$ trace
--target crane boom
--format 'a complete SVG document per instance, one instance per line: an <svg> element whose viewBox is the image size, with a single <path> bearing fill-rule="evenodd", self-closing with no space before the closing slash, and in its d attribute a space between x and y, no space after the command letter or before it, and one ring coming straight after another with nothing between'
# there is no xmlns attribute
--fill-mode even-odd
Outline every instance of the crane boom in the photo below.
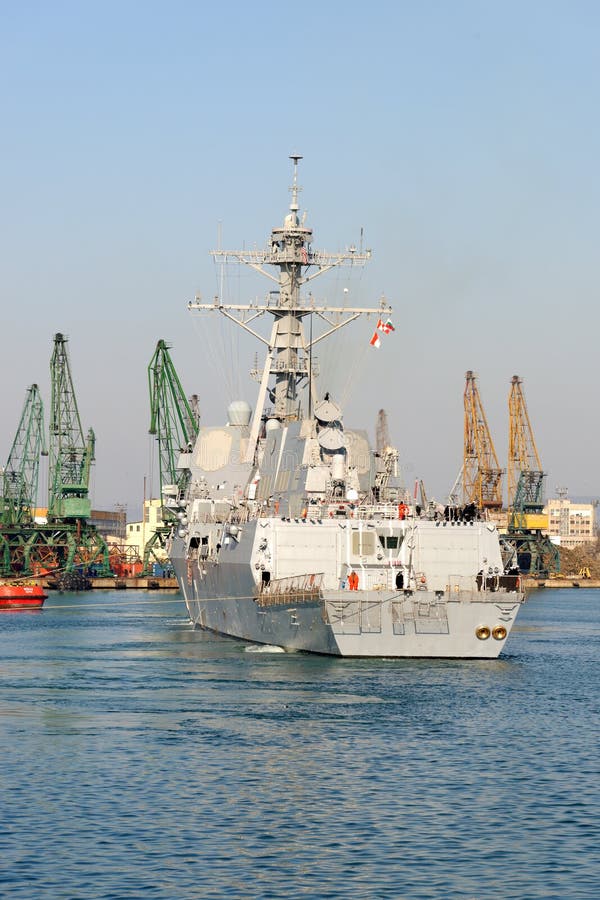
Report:
<svg viewBox="0 0 600 900"><path fill-rule="evenodd" d="M466 382L464 394L464 448L463 471L463 497L465 504L474 503L479 510L500 510L502 506L502 476L505 471L500 468L477 386L475 373L470 370L466 372Z"/></svg>
<svg viewBox="0 0 600 900"><path fill-rule="evenodd" d="M157 528L144 547L142 573L151 574L151 561L164 562L163 558L166 541L177 518L173 504L165 501L167 493L171 501L176 500L183 496L190 477L190 469L178 467L182 452L190 453L199 430L198 398L196 394L188 401L170 356L168 345L160 338L148 368L151 416L149 433L155 435L159 446L159 470L162 525Z"/></svg>
<svg viewBox="0 0 600 900"><path fill-rule="evenodd" d="M188 470L178 469L179 455L184 450L190 449L198 433L198 415L186 397L169 353L168 345L162 339L157 342L156 349L148 368L151 415L149 433L156 436L159 446L159 465L161 497L163 484L177 485L178 494L184 491L189 475Z"/></svg>
<svg viewBox="0 0 600 900"><path fill-rule="evenodd" d="M509 520L509 526L516 529L539 527L536 521L543 511L543 484L545 475L535 441L522 386L522 380L515 374L511 381L511 387L509 395L509 437L508 460L508 508L511 513Z"/></svg>
<svg viewBox="0 0 600 900"><path fill-rule="evenodd" d="M18 428L2 476L2 490L0 498L0 521L6 525L32 523L37 500L39 465L40 455L46 455L44 432L43 402L37 384L32 384L28 389Z"/></svg>
<svg viewBox="0 0 600 900"><path fill-rule="evenodd" d="M560 556L557 548L545 533L549 521L544 512L544 473L534 437L520 377L513 375L509 396L508 499L508 528L505 538L507 543L514 548L518 565L522 571L538 577L545 577L551 572L560 572Z"/></svg>
<svg viewBox="0 0 600 900"><path fill-rule="evenodd" d="M59 333L54 336L54 348L50 363L51 375L51 404L49 434L50 442L48 520L88 519L91 514L91 502L89 496L89 484L90 468L95 456L95 437L91 429L85 439L82 429L72 379L67 351L67 338Z"/></svg>
<svg viewBox="0 0 600 900"><path fill-rule="evenodd" d="M522 379L517 375L513 375L511 382L511 387L509 397L509 439L507 480L508 492L508 508L513 507L521 473L525 472L542 474L542 466L533 433L522 386Z"/></svg>

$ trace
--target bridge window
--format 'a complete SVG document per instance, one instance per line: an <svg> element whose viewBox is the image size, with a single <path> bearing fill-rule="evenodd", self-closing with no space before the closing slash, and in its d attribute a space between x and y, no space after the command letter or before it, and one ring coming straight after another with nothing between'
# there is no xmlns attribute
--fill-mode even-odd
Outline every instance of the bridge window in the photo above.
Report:
<svg viewBox="0 0 600 900"><path fill-rule="evenodd" d="M384 535L380 534L378 535L381 546L385 549L393 550L397 550L401 545L403 539L403 535Z"/></svg>

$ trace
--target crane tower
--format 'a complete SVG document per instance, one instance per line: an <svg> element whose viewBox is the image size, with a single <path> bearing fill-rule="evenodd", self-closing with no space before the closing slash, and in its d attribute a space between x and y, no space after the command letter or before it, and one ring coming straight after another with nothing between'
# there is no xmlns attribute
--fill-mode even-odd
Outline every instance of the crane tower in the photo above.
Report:
<svg viewBox="0 0 600 900"><path fill-rule="evenodd" d="M159 446L160 491L162 496L163 485L168 484L177 486L178 495L182 496L185 490L188 470L178 468L179 454L195 441L198 431L198 421L197 396L190 403L184 392L170 355L168 345L162 339L157 342L157 346L148 368L151 415L149 433L155 435Z"/></svg>
<svg viewBox="0 0 600 900"><path fill-rule="evenodd" d="M508 491L508 507L513 506L518 483L522 472L536 472L543 476L541 463L533 433L522 386L522 381L518 375L514 375L511 381L511 388L509 396L509 442L507 479Z"/></svg>
<svg viewBox="0 0 600 900"><path fill-rule="evenodd" d="M13 441L6 465L1 473L0 516L0 574L6 576L23 569L23 559L29 539L34 529L34 511L37 504L38 481L40 456L45 454L43 403L37 384L33 384L28 389L17 432Z"/></svg>
<svg viewBox="0 0 600 900"><path fill-rule="evenodd" d="M37 384L32 384L28 389L19 425L2 476L2 487L0 499L0 520L2 524L10 526L32 522L37 501L39 467L40 455L48 455L45 446L43 404Z"/></svg>
<svg viewBox="0 0 600 900"><path fill-rule="evenodd" d="M500 468L477 386L475 373L469 369L466 373L466 382L464 394L464 451L462 476L463 480L463 499L466 504L474 503L479 510L499 511L502 507L502 476L505 472Z"/></svg>
<svg viewBox="0 0 600 900"><path fill-rule="evenodd" d="M63 334L57 333L54 339L54 349L50 363L51 379L50 443L48 516L49 520L85 520L91 516L91 504L89 496L90 469L95 457L95 436L92 428L84 438L77 405L66 347L67 339Z"/></svg>
<svg viewBox="0 0 600 900"><path fill-rule="evenodd" d="M150 562L153 557L158 562L162 561L160 556L173 525L177 521L178 501L183 497L189 478L189 467L179 467L180 455L190 453L198 433L199 427L198 399L195 394L189 401L184 392L165 341L160 338L148 367L151 418L149 433L155 436L158 443L160 491L163 523L150 538L145 546L142 573L150 574Z"/></svg>

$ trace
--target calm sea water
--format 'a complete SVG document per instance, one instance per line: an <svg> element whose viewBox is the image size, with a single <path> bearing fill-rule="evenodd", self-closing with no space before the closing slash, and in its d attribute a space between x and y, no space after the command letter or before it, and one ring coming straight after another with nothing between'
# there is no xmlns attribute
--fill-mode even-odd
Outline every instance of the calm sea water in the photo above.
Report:
<svg viewBox="0 0 600 900"><path fill-rule="evenodd" d="M501 659L495 662L342 660L248 650L246 645L191 630L178 596L122 593L52 596L41 613L0 613L0 895L9 898L149 898L542 898L596 898L600 896L599 827L600 801L598 713L600 641L600 591L562 590L532 595Z"/></svg>

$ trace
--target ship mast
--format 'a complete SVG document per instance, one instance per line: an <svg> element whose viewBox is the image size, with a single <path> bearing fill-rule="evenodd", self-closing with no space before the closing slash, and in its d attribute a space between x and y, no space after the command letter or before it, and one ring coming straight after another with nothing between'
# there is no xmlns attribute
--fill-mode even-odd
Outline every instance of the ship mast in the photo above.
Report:
<svg viewBox="0 0 600 900"><path fill-rule="evenodd" d="M232 261L245 264L276 283L277 290L271 291L265 301L248 304L225 304L219 296L210 304L202 303L199 295L188 304L189 310L196 312L216 310L259 340L268 348L245 458L246 463L253 460L267 399L273 404L268 416L284 423L301 419L299 389L307 386L313 404L318 400L310 352L316 344L364 314L387 315L392 310L383 298L377 307L352 307L316 306L311 299L308 303L300 295L301 287L332 268L341 266L362 267L370 257L371 251L360 252L353 245L345 252L335 254L312 250L312 231L299 216L298 163L303 156L292 155L293 168L292 199L282 227L273 227L268 247L261 250L212 251L211 255L225 263ZM326 331L308 339L303 327L304 316L316 315L326 323ZM251 324L267 312L274 318L269 338L263 337ZM278 275L271 274L264 266L273 266L279 270ZM273 376L274 386L268 387Z"/></svg>

